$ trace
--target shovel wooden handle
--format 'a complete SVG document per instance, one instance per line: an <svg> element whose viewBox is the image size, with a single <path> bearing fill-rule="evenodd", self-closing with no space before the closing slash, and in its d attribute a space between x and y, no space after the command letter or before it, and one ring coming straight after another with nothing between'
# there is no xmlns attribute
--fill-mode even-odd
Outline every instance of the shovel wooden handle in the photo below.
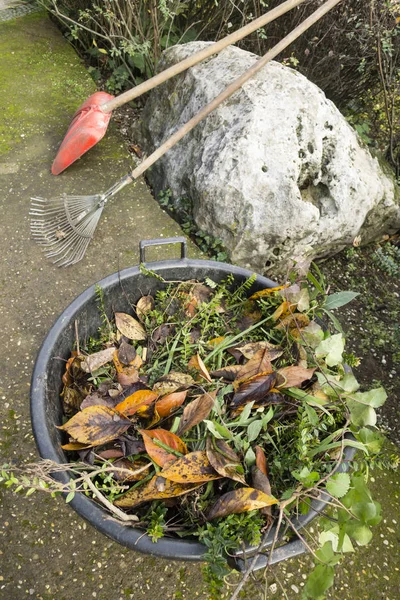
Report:
<svg viewBox="0 0 400 600"><path fill-rule="evenodd" d="M269 62L279 54L309 28L338 4L343 0L329 0L313 13L304 21L270 50L242 75L235 80L222 92L174 134L147 158L135 169L131 172L130 177L135 180L142 174L190 131L202 120L222 103L230 97Z"/></svg>
<svg viewBox="0 0 400 600"><path fill-rule="evenodd" d="M287 1L231 34L219 41L209 45L209 46L165 70L148 80L102 105L100 107L103 112L108 113L147 92L180 73L195 65L209 57L218 53L228 46L237 42L250 34L281 16L287 12L305 2L305 0L287 0Z"/></svg>

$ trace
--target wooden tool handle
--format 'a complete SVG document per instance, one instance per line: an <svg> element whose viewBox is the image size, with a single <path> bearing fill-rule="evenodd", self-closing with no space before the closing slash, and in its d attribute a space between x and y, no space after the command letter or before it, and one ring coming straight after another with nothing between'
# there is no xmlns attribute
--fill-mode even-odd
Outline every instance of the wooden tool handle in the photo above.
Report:
<svg viewBox="0 0 400 600"><path fill-rule="evenodd" d="M202 120L221 104L231 96L270 61L283 51L288 46L310 27L343 0L329 0L313 13L289 34L270 50L242 75L235 80L221 93L183 126L148 157L135 169L131 172L130 177L135 180L142 174L190 131Z"/></svg>
<svg viewBox="0 0 400 600"><path fill-rule="evenodd" d="M209 46L165 70L139 85L127 91L106 103L100 106L103 112L108 113L147 92L180 73L211 56L218 53L228 46L235 43L250 34L281 16L287 12L303 3L306 0L287 0L287 1L231 34L219 41L209 45Z"/></svg>

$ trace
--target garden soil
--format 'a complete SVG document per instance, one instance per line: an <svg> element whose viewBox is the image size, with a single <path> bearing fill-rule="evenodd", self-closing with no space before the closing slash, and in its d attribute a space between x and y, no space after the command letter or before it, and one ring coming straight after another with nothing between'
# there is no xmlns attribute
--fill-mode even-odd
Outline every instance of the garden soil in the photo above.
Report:
<svg viewBox="0 0 400 600"><path fill-rule="evenodd" d="M35 461L37 454L31 430L29 410L29 390L32 367L41 342L55 319L70 302L89 285L109 274L138 262L137 248L140 239L180 235L180 228L155 202L143 180L123 190L105 210L96 235L83 261L69 269L61 270L50 264L30 238L28 213L30 196L51 196L63 193L95 193L106 189L132 166L123 136L113 126L101 143L56 179L50 173L50 166L76 108L94 90L94 86L77 56L52 23L40 12L0 21L0 194L2 257L0 268L0 308L2 332L2 363L0 383L1 439L1 462ZM145 598L188 599L209 597L202 579L200 565L163 560L141 555L115 544L80 519L62 500L37 493L27 497L1 489L0 600L22 600L26 598L41 600L120 600ZM394 282L381 278L360 250L354 254L324 264L335 289L361 289L362 295L343 316L355 354L363 358L358 375L367 387L377 378L387 387L391 398L387 415L382 418L392 440L398 441L398 421L394 415L399 396L398 367L394 361L392 328L399 299ZM339 570L330 598L341 599L397 600L400 583L398 550L399 542L399 473L376 469L371 475L377 499L383 503L384 520L375 530L374 539L369 547L358 549ZM270 598L299 598L311 561L310 556L280 564L264 580L259 576L249 584L241 597L256 600L265 587ZM151 259L173 257L175 249L155 251ZM190 244L189 256L201 256L196 248ZM396 453L395 445L387 444L388 454ZM227 586L223 596L228 598L232 590Z"/></svg>

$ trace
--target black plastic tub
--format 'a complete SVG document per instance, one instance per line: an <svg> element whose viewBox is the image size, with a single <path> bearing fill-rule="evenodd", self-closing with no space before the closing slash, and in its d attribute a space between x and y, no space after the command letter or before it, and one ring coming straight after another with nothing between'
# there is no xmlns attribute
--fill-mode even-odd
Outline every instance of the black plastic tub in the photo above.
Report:
<svg viewBox="0 0 400 600"><path fill-rule="evenodd" d="M61 448L62 434L55 426L62 424L62 406L60 396L65 365L75 341L75 322L77 320L80 340L96 335L101 321L96 301L95 284L76 298L60 315L46 337L39 352L33 371L31 390L31 418L33 432L41 457L60 463L68 463L68 457ZM82 494L76 494L70 505L76 512L98 530L115 541L131 549L156 556L180 560L201 561L207 547L195 540L163 537L154 543L141 529L123 526L114 520L110 520L108 514L101 506ZM215 281L221 281L231 273L239 284L252 275L251 271L224 263L186 258L186 242L184 238L171 238L163 240L149 240L140 243L140 263L145 262L145 250L146 246L175 243L181 244L181 259L146 263L146 267L168 280L203 279L208 276ZM138 266L110 275L96 284L103 289L107 314L111 317L115 311L128 312L141 296L148 293L154 294L157 290L163 288L164 284L155 278L143 275ZM306 551L300 539L295 539L275 550L269 563L274 563ZM313 502L312 508L307 515L299 517L296 525L301 528L305 526L326 506L323 500ZM258 276L249 294L267 287L275 287L275 283L264 277ZM238 551L237 556L228 558L231 566L239 570L245 570L244 554ZM57 473L55 477L66 484L70 477L67 473ZM261 554L255 568L266 566L267 557ZM346 459L351 459L354 450L346 447ZM271 545L274 534L272 529L266 547ZM249 548L245 555L250 556L254 549Z"/></svg>

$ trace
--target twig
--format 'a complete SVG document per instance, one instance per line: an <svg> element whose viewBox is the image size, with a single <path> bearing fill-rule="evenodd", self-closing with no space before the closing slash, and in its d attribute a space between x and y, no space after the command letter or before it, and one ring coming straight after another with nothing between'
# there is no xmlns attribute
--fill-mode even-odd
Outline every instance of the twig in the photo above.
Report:
<svg viewBox="0 0 400 600"><path fill-rule="evenodd" d="M266 541L272 526L272 521L266 531L257 549L256 553L252 559L250 564L243 576L239 584L232 595L230 600L236 600L248 579L253 571L255 565Z"/></svg>
<svg viewBox="0 0 400 600"><path fill-rule="evenodd" d="M75 330L75 334L76 350L78 357L80 354L79 335L78 332L78 322L76 319L74 322Z"/></svg>
<svg viewBox="0 0 400 600"><path fill-rule="evenodd" d="M90 476L88 476L84 479L93 493L104 506L105 506L114 514L120 519L125 522L130 521L137 521L140 519L135 515L129 515L125 513L112 504L96 487L90 478Z"/></svg>

